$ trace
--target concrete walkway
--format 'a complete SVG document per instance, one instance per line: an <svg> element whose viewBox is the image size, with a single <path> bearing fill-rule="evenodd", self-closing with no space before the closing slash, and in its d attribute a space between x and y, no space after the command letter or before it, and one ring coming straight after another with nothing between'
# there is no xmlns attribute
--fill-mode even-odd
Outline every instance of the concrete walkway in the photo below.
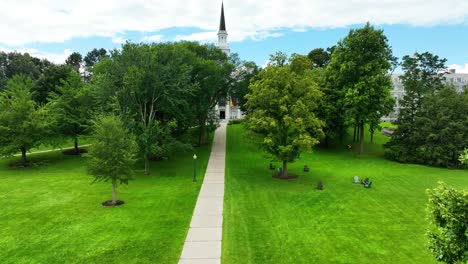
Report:
<svg viewBox="0 0 468 264"><path fill-rule="evenodd" d="M188 234L180 257L179 264L221 264L221 248L222 234L223 212L224 184L225 168L226 122L222 122L220 127L216 130L213 144L203 183L199 194L191 222Z"/></svg>

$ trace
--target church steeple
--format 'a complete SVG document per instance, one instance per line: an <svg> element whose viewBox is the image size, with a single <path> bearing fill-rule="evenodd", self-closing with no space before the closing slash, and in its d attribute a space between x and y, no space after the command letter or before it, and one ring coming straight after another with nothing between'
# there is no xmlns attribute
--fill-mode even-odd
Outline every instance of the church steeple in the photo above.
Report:
<svg viewBox="0 0 468 264"><path fill-rule="evenodd" d="M227 34L225 21L224 10L224 5L222 1L221 11L220 24L220 25L218 33L218 47L229 56L230 52L230 50L227 42L227 38L228 34Z"/></svg>
<svg viewBox="0 0 468 264"><path fill-rule="evenodd" d="M221 11L221 15L220 24L219 31L226 31L225 20L224 14L224 10L223 1L222 3Z"/></svg>

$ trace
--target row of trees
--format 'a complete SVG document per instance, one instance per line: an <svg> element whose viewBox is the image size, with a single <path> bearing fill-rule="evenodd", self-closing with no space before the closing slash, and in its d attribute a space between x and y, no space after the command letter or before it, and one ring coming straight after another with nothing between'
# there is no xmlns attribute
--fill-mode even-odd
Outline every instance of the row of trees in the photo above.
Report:
<svg viewBox="0 0 468 264"><path fill-rule="evenodd" d="M364 152L365 125L376 128L381 117L391 112L395 102L391 95L392 85L388 72L396 66L396 59L393 55L387 39L382 30L374 29L369 23L362 28L351 30L347 36L335 46L326 50L316 49L306 55L293 54L289 60L285 54L279 53L271 57L269 65L250 83L250 92L246 97L247 123L251 131L260 136L263 148L275 159L283 162L283 177L287 177L287 162L293 162L299 155L300 151L309 149L320 141L325 142L342 137L348 127L353 125L359 128L360 153Z"/></svg>
<svg viewBox="0 0 468 264"><path fill-rule="evenodd" d="M191 148L191 143L178 140L179 136L192 127L198 128L198 144L202 145L207 143L207 132L216 121L213 111L215 105L220 98L226 97L229 92L241 94L245 91L249 78L256 68L255 64L243 62L236 56L229 58L220 50L212 45L202 45L192 42L145 44L125 43L120 50L114 50L108 54L103 50L92 50L82 62L80 54L74 53L68 58L65 65L55 65L43 60L47 65L38 76L29 75L26 70L10 77L10 73L5 85L0 92L0 152L4 155L11 155L21 150L23 154L22 164L26 165L26 152L31 148L43 143L61 144L61 139L73 137L75 141L75 148L78 153L78 137L87 133L92 119L101 113L112 113L120 116L129 131L136 136L141 156L145 163L145 171L149 174L149 159L169 156L172 151L182 148ZM24 54L21 58L33 61L41 61ZM15 64L8 60L5 69ZM39 83L48 83L43 87Z"/></svg>

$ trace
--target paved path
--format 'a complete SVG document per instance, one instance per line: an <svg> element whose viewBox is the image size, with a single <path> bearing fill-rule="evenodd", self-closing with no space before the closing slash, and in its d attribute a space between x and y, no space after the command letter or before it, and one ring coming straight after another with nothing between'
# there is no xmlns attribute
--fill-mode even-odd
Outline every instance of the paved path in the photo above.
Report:
<svg viewBox="0 0 468 264"><path fill-rule="evenodd" d="M75 148L73 147L66 147L64 148L59 148L46 150L30 152L27 152L27 155L33 154L37 154L51 152L61 150L66 150ZM79 148L89 146L92 144L84 144L86 145L82 145L78 146ZM19 153L17 154L12 155L14 156L20 156L23 154Z"/></svg>
<svg viewBox="0 0 468 264"><path fill-rule="evenodd" d="M216 130L213 144L203 183L199 194L191 222L188 234L180 257L179 264L221 264L221 249L222 233L224 186L225 164L226 122L222 122L220 127Z"/></svg>

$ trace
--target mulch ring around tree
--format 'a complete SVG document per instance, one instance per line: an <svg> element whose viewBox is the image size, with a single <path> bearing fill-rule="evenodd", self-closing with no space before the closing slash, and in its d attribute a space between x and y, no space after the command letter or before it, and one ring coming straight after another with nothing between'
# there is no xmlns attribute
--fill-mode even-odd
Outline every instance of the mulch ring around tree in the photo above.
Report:
<svg viewBox="0 0 468 264"><path fill-rule="evenodd" d="M108 200L102 203L103 206L119 206L124 204L124 201L118 200L117 199L115 204L111 202L113 201L112 200Z"/></svg>
<svg viewBox="0 0 468 264"><path fill-rule="evenodd" d="M276 174L272 176L274 178L287 180L289 179L293 179L298 178L298 175L294 174L287 174L287 176L283 176L282 174Z"/></svg>
<svg viewBox="0 0 468 264"><path fill-rule="evenodd" d="M33 165L33 164L29 162L25 163L19 162L16 162L8 164L9 167L14 168L25 168L32 167Z"/></svg>
<svg viewBox="0 0 468 264"><path fill-rule="evenodd" d="M65 155L80 155L84 153L85 153L89 152L85 149L83 149L79 148L78 151L75 151L75 149L68 149L61 152Z"/></svg>
<svg viewBox="0 0 468 264"><path fill-rule="evenodd" d="M20 168L18 169L25 168L38 167L43 166L47 166L49 163L49 161L45 160L41 161L37 161L35 162L27 161L25 165L23 162L19 161L8 164L9 167L12 168Z"/></svg>

